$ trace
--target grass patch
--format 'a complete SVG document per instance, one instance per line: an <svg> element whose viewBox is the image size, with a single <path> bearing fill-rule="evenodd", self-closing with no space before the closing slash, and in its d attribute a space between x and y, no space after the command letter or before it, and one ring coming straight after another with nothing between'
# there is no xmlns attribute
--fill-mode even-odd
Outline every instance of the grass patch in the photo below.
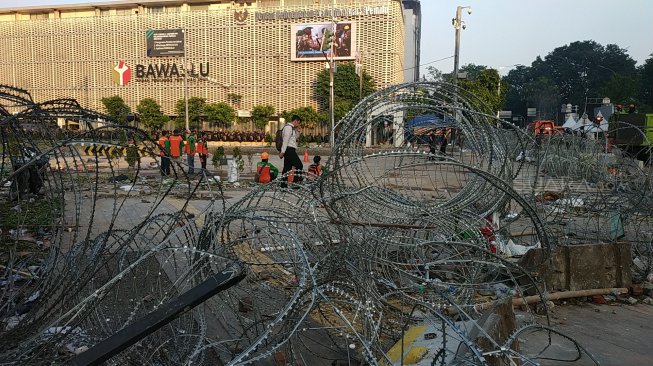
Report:
<svg viewBox="0 0 653 366"><path fill-rule="evenodd" d="M0 202L0 227L4 231L21 227L28 228L32 230L42 227L49 227L56 223L60 218L62 214L63 202L62 198L57 198L37 197L34 202L22 201L8 201ZM19 205L19 210L13 209Z"/></svg>

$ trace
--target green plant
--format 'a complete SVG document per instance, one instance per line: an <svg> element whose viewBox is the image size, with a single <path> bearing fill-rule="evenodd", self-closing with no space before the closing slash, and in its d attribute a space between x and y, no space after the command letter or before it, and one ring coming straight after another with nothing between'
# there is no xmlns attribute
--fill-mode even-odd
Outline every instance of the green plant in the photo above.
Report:
<svg viewBox="0 0 653 366"><path fill-rule="evenodd" d="M308 136L302 135L299 136L297 142L300 148L301 147L308 147L309 145L309 141L307 137Z"/></svg>
<svg viewBox="0 0 653 366"><path fill-rule="evenodd" d="M138 152L138 148L134 145L132 145L126 148L126 154L125 159L129 167L133 168L136 164L138 162L140 166L140 157Z"/></svg>
<svg viewBox="0 0 653 366"><path fill-rule="evenodd" d="M252 151L248 151L246 154L247 159L250 169L250 171L252 171L253 165L253 153Z"/></svg>
<svg viewBox="0 0 653 366"><path fill-rule="evenodd" d="M130 108L119 95L115 95L111 97L105 97L101 99L101 101L105 108L109 117L118 123L122 125L127 124L127 118L131 110Z"/></svg>
<svg viewBox="0 0 653 366"><path fill-rule="evenodd" d="M264 140L267 144L267 145L269 148L274 140L274 137L270 134L266 134Z"/></svg>
<svg viewBox="0 0 653 366"><path fill-rule="evenodd" d="M227 127L231 126L232 122L236 119L237 115L235 110L231 106L225 103L222 102L218 103L207 104L204 108L204 112L208 121L211 126Z"/></svg>
<svg viewBox="0 0 653 366"><path fill-rule="evenodd" d="M146 98L141 100L137 107L137 110L140 116L140 120L147 129L151 130L160 129L167 123L169 118L161 111L161 107L154 99Z"/></svg>
<svg viewBox="0 0 653 366"><path fill-rule="evenodd" d="M275 107L268 105L263 106L259 105L253 107L251 113L254 124L256 128L261 129L265 128L271 116L275 114Z"/></svg>
<svg viewBox="0 0 653 366"><path fill-rule="evenodd" d="M220 166L224 165L224 161L225 153L224 147L220 146L219 147L215 149L213 154L212 161L212 165L216 168L220 167Z"/></svg>
<svg viewBox="0 0 653 366"><path fill-rule="evenodd" d="M243 158L242 153L239 147L235 147L233 150L233 157L237 165L237 170L238 168L239 173L242 173L244 169L244 162Z"/></svg>

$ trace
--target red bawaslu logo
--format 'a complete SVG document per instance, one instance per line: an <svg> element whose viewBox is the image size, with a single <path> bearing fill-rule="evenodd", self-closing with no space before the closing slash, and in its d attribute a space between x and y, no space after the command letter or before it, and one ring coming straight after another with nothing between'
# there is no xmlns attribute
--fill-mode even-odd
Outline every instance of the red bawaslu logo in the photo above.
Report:
<svg viewBox="0 0 653 366"><path fill-rule="evenodd" d="M127 84L131 79L131 70L129 66L128 67L122 59L113 69L112 74L112 78L115 84L123 86Z"/></svg>

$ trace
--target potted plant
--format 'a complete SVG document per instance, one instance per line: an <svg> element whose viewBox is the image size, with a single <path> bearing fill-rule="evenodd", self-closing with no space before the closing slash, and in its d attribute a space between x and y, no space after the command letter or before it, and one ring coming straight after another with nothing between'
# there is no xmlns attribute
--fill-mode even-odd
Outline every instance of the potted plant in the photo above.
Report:
<svg viewBox="0 0 653 366"><path fill-rule="evenodd" d="M224 147L220 146L214 150L212 161L213 166L217 169L222 166L226 165L227 161L226 160Z"/></svg>

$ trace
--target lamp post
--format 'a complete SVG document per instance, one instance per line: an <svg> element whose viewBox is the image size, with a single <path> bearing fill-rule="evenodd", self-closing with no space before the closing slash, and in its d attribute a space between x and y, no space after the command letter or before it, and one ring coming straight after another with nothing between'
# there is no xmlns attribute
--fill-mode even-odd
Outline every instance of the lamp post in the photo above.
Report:
<svg viewBox="0 0 653 366"><path fill-rule="evenodd" d="M330 146L334 146L335 140L335 133L334 129L335 125L335 111L334 106L335 102L334 89L334 75L335 69L334 50L334 42L332 38L330 45L329 75L329 103L330 125ZM332 24L333 38L336 34L336 25L337 23L335 19L332 19Z"/></svg>
<svg viewBox="0 0 653 366"><path fill-rule="evenodd" d="M188 104L189 100L188 95L188 86L187 77L188 71L186 46L186 29L182 29L183 37L183 50L184 76L183 80L184 86L184 94L185 116L185 129L188 130L189 128L189 109Z"/></svg>
<svg viewBox="0 0 653 366"><path fill-rule="evenodd" d="M459 65L460 37L460 30L466 28L465 24L462 20L462 9L468 9L466 13L471 14L472 11L471 6L457 6L456 15L454 19L452 19L452 24L455 29L455 42L454 65L454 84L458 85L457 84Z"/></svg>
<svg viewBox="0 0 653 366"><path fill-rule="evenodd" d="M459 55L460 47L460 30L466 28L465 24L462 20L462 10L467 8L467 12L470 16L472 11L471 6L457 6L456 15L454 19L452 19L452 24L455 30L455 43L454 62L453 81L454 85L458 86ZM460 112L457 107L458 101L458 93L454 93L453 104L454 112L455 116L455 120L460 120ZM454 129L450 137L453 144L456 139L456 134ZM461 149L462 151L462 144Z"/></svg>

